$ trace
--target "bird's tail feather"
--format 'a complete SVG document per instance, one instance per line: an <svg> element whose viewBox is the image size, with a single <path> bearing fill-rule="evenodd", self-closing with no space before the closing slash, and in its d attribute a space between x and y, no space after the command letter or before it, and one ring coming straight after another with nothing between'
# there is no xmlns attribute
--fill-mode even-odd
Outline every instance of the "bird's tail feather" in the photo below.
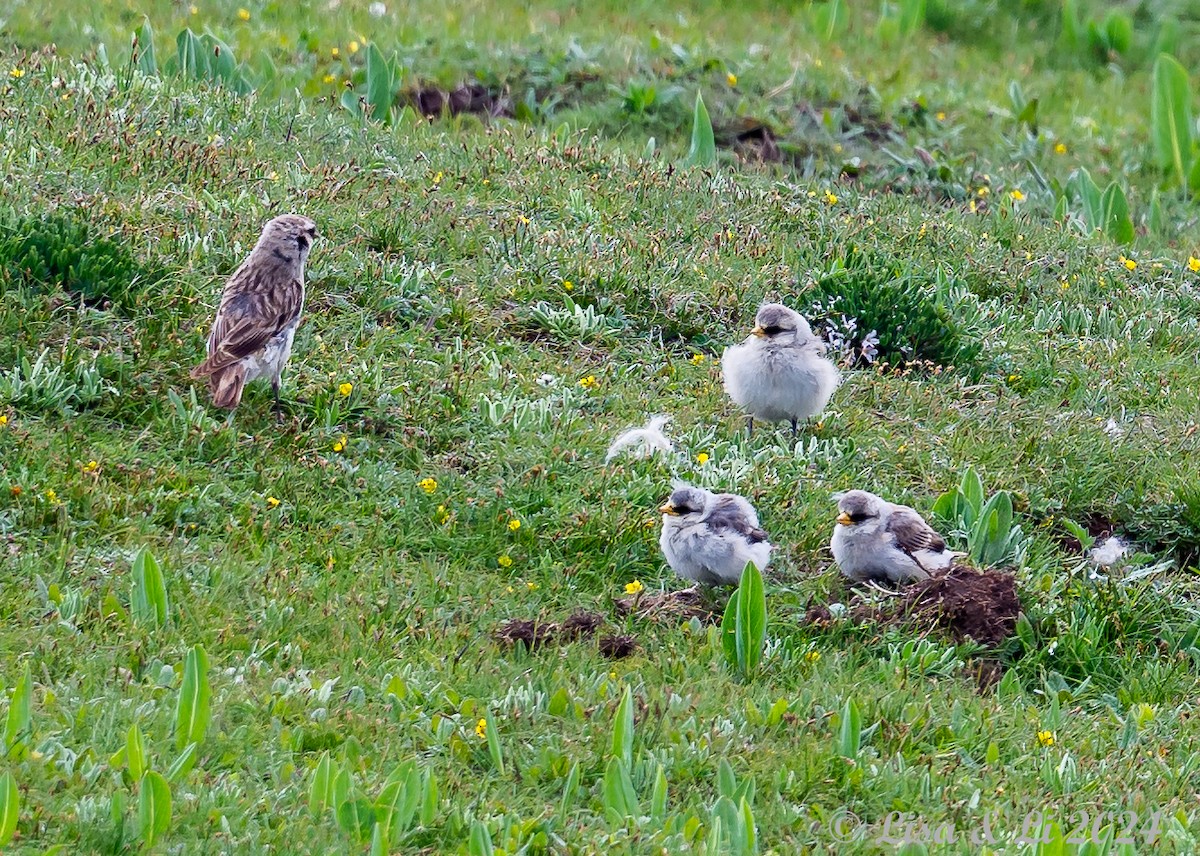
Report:
<svg viewBox="0 0 1200 856"><path fill-rule="evenodd" d="M214 407L233 410L240 402L245 382L246 369L242 364L236 364L213 373L210 378L210 386Z"/></svg>

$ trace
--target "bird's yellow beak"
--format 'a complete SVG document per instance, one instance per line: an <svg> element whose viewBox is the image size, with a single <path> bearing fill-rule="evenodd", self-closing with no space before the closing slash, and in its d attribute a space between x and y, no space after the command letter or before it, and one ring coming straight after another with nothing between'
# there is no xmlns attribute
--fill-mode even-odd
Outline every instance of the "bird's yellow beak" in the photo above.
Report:
<svg viewBox="0 0 1200 856"><path fill-rule="evenodd" d="M841 525L851 525L853 521L848 513L843 512L838 515L836 522Z"/></svg>
<svg viewBox="0 0 1200 856"><path fill-rule="evenodd" d="M672 505L668 502L660 507L659 510L662 513L666 515L679 516L679 512L676 511Z"/></svg>
<svg viewBox="0 0 1200 856"><path fill-rule="evenodd" d="M762 327L757 325L751 331L752 335L756 336L761 338L766 337L766 333Z"/></svg>

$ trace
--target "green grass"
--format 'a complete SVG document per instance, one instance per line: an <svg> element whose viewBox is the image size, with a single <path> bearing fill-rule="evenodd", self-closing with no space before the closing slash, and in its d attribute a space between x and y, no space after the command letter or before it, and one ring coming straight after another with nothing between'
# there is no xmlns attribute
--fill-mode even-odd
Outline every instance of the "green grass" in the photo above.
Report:
<svg viewBox="0 0 1200 856"><path fill-rule="evenodd" d="M1138 837L1136 852L1195 852L1196 569L1200 544L1196 274L1186 268L1200 237L1191 203L1164 189L1169 226L1120 248L1053 219L1054 185L1078 165L1127 187L1139 225L1158 184L1149 138L1149 63L1135 51L1110 67L1056 54L1056 10L1033 2L1017 12L929 3L930 24L911 39L879 43L873 15L852 14L849 32L823 44L797 10L772 3L604 6L584 13L564 4L393 4L376 20L362 3L255 6L241 23L235 4L103 3L72 19L15 3L0 26L0 170L6 177L0 232L0 518L7 583L0 595L0 670L10 703L27 664L32 681L30 729L17 728L4 762L20 791L16 852L127 852L140 848L139 785L121 753L136 722L150 769L166 775L182 749L175 718L189 650L207 652L212 716L191 768L171 780L172 820L159 848L174 852L364 852L348 818L310 810L311 786L324 753L354 781L340 796L377 799L391 774L411 762L424 802L392 852L481 852L482 829L502 852L729 852L712 832L745 794L763 852L884 852L887 815L900 810L969 835L984 821L1010 841L1034 809L1057 819L1065 833L1102 811L1163 812L1157 844ZM911 630L848 619L823 628L805 621L807 607L849 598L827 554L836 490L862 486L926 512L973 465L989 491L1010 490L1028 542L1016 574L1028 625L998 653L1006 677L983 692L965 672L979 651L939 637L905 651ZM938 305L921 328L952 333L961 365L881 365L850 371L824 418L793 444L786 430L746 433L719 380L722 347L745 337L759 301L779 298L840 330L823 286L855 258L872 261L854 293L863 317L895 318L882 270ZM635 578L654 591L679 587L657 550L657 514L673 475L751 496L777 549L767 584L768 650L753 681L736 680L710 627L621 616L612 603ZM217 292L272 215L286 210L310 215L323 232L310 260L308 310L284 384L287 420L272 420L269 389L253 387L234 417L209 409L186 373L199 360ZM363 127L330 98L343 77L361 76L361 36L399 54L407 76L449 87L469 77L537 90L540 115L486 125L472 118ZM260 91L244 97L177 78L146 79L127 71L127 34L149 16L161 65L181 27L208 28L246 59ZM783 164L681 169L697 87L721 131L741 116L769 121L792 156ZM604 614L604 632L637 636L637 653L613 662L589 640L532 652L500 646L491 634L507 618L560 621L577 608ZM1062 518L1109 520L1146 554L1100 582L1063 543ZM681 459L602 464L617 431L667 411ZM621 821L605 813L619 704L628 687L635 721L629 769L640 817ZM166 627L131 617L131 565L142 546L162 565L170 607ZM32 224L68 224L91 237L37 272L25 263ZM1043 117L1035 138L1006 117L1008 70L1018 68ZM127 285L105 278L98 298L71 278L80 270L131 271ZM630 82L657 87L647 113L626 110ZM849 846L830 831L841 810L862 820ZM578 330L571 302L605 316L599 326ZM851 700L862 721L857 752L843 721ZM947 169L918 169L918 145ZM1156 31L1136 18L1139 51ZM967 840L931 852L981 852ZM666 802L651 799L661 770Z"/></svg>

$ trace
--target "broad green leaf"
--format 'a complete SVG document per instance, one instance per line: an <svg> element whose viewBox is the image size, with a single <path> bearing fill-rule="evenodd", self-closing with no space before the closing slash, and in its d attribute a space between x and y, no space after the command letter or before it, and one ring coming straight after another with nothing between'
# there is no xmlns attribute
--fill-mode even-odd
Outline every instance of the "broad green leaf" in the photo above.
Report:
<svg viewBox="0 0 1200 856"><path fill-rule="evenodd" d="M171 793L169 785L162 775L154 771L148 771L141 777L138 813L140 836L146 847L150 847L164 836L170 828L171 818Z"/></svg>
<svg viewBox="0 0 1200 856"><path fill-rule="evenodd" d="M750 801L743 797L738 804L741 816L740 821L742 836L741 851L748 856L757 853L757 836L756 825Z"/></svg>
<svg viewBox="0 0 1200 856"><path fill-rule="evenodd" d="M733 846L732 852L740 853L739 844L743 836L741 828L742 822L742 816L736 803L727 796L721 795L715 802L712 809L712 814L714 821L719 819L723 837Z"/></svg>
<svg viewBox="0 0 1200 856"><path fill-rule="evenodd" d="M202 647L197 645L190 649L186 657L176 713L176 741L178 750L182 750L190 743L202 743L210 720L210 698L211 694L208 678L208 664L207 657Z"/></svg>
<svg viewBox="0 0 1200 856"><path fill-rule="evenodd" d="M816 4L813 8L813 15L814 27L819 37L826 42L832 42L847 29L849 21L849 14L845 3L840 0L827 0L827 2Z"/></svg>
<svg viewBox="0 0 1200 856"><path fill-rule="evenodd" d="M565 715L571 707L571 697L565 688L560 687L551 697L548 704L548 714L561 717Z"/></svg>
<svg viewBox="0 0 1200 856"><path fill-rule="evenodd" d="M716 162L716 152L714 130L700 91L696 95L690 148L684 163L689 166L709 166Z"/></svg>
<svg viewBox="0 0 1200 856"><path fill-rule="evenodd" d="M1074 172L1068 180L1068 186L1080 200L1083 219L1089 233L1104 227L1102 200L1102 194L1086 169L1080 168Z"/></svg>
<svg viewBox="0 0 1200 856"><path fill-rule="evenodd" d="M1190 174L1192 143L1192 125L1190 84L1187 72L1179 62L1167 54L1160 54L1154 64L1152 76L1152 97L1151 122L1158 165L1185 187Z"/></svg>
<svg viewBox="0 0 1200 856"><path fill-rule="evenodd" d="M574 807L575 795L578 788L580 777L579 761L576 761L569 772L565 783L559 811L559 823L565 825Z"/></svg>
<svg viewBox="0 0 1200 856"><path fill-rule="evenodd" d="M425 772L418 820L421 826L431 827L436 819L439 806L439 790L436 776L431 768Z"/></svg>
<svg viewBox="0 0 1200 856"><path fill-rule="evenodd" d="M29 662L26 661L20 678L9 701L9 708L6 721L5 734L5 747L10 754L15 746L24 742L31 736L32 728L32 682Z"/></svg>
<svg viewBox="0 0 1200 856"><path fill-rule="evenodd" d="M926 9L926 0L901 0L899 26L900 35L908 37L913 35L925 21Z"/></svg>
<svg viewBox="0 0 1200 856"><path fill-rule="evenodd" d="M132 579L131 610L135 623L150 624L161 627L167 624L169 608L165 582L159 565L147 548L143 547L134 559L131 575Z"/></svg>
<svg viewBox="0 0 1200 856"><path fill-rule="evenodd" d="M1114 241L1123 244L1128 244L1133 242L1135 235L1134 226L1124 191L1117 182L1112 182L1103 193L1102 202L1104 230Z"/></svg>
<svg viewBox="0 0 1200 856"><path fill-rule="evenodd" d="M722 648L726 662L731 670L736 670L738 666L736 635L736 618L739 590L734 590L727 603L720 628Z"/></svg>
<svg viewBox="0 0 1200 856"><path fill-rule="evenodd" d="M370 42L367 49L366 70L366 82L367 88L366 101L371 119L386 124L390 122L392 105L395 95L393 69L392 65L383 55L375 43Z"/></svg>
<svg viewBox="0 0 1200 856"><path fill-rule="evenodd" d="M19 813L19 793L15 779L9 770L0 779L0 847L5 846L14 836L18 821Z"/></svg>
<svg viewBox="0 0 1200 856"><path fill-rule="evenodd" d="M165 774L168 783L175 784L185 778L194 766L198 755L199 743L194 742L189 744L170 766Z"/></svg>
<svg viewBox="0 0 1200 856"><path fill-rule="evenodd" d="M769 728L777 725L781 722L783 717L787 712L789 708L789 703L787 699L782 697L773 704L768 712L766 719L766 723Z"/></svg>
<svg viewBox="0 0 1200 856"><path fill-rule="evenodd" d="M367 799L361 797L354 799L349 799L338 805L337 812L337 821L340 829L360 842L366 842L371 838L372 828L375 824L375 811Z"/></svg>
<svg viewBox="0 0 1200 856"><path fill-rule="evenodd" d="M136 721L130 728L127 734L126 749L126 761L130 774L134 780L140 780L146 771L145 754L143 738Z"/></svg>
<svg viewBox="0 0 1200 856"><path fill-rule="evenodd" d="M1061 13L1059 47L1062 51L1072 54L1076 54L1080 46L1080 24L1076 8L1075 0L1063 0Z"/></svg>
<svg viewBox="0 0 1200 856"><path fill-rule="evenodd" d="M604 774L602 786L603 800L606 812L617 825L626 818L640 816L640 809L628 768L620 759L614 757L609 761Z"/></svg>
<svg viewBox="0 0 1200 856"><path fill-rule="evenodd" d="M852 698L848 698L843 707L841 714L841 724L839 730L839 741L838 750L841 755L849 759L856 759L859 753L861 737L861 717L856 704Z"/></svg>
<svg viewBox="0 0 1200 856"><path fill-rule="evenodd" d="M486 727L486 738L489 755L496 771L503 777L505 771L501 745L497 729L489 708L485 711Z"/></svg>
<svg viewBox="0 0 1200 856"><path fill-rule="evenodd" d="M732 798L737 788L736 776L727 759L723 757L718 761L717 778L717 794Z"/></svg>
<svg viewBox="0 0 1200 856"><path fill-rule="evenodd" d="M185 28L177 37L177 71L181 74L192 79L207 79L209 75L207 57L200 39L189 28Z"/></svg>
<svg viewBox="0 0 1200 856"><path fill-rule="evenodd" d="M973 467L968 467L963 476L959 488L970 508L974 513L973 517L979 515L984 503L984 490L980 477Z"/></svg>
<svg viewBox="0 0 1200 856"><path fill-rule="evenodd" d="M1105 18L1104 33L1106 41L1110 50L1123 55L1128 53L1132 45L1133 35L1133 23L1129 16L1118 10L1114 10Z"/></svg>
<svg viewBox="0 0 1200 856"><path fill-rule="evenodd" d="M751 562L745 566L738 589L739 591L735 626L736 654L740 672L747 679L753 675L761 659L766 636L766 610L765 591L760 570Z"/></svg>
<svg viewBox="0 0 1200 856"><path fill-rule="evenodd" d="M985 760L988 765L994 765L999 762L1000 754L998 744L994 741L990 741L986 749Z"/></svg>
<svg viewBox="0 0 1200 856"><path fill-rule="evenodd" d="M469 856L494 856L494 850L491 838L486 825L479 820L475 820L472 825L468 845Z"/></svg>
<svg viewBox="0 0 1200 856"><path fill-rule="evenodd" d="M650 800L650 818L657 825L661 825L665 819L666 815L668 792L668 782L661 762L657 767Z"/></svg>
<svg viewBox="0 0 1200 856"><path fill-rule="evenodd" d="M335 808L345 801L349 800L352 793L355 790L354 785L353 777L348 765L344 763L334 778L333 785L333 800L330 806Z"/></svg>
<svg viewBox="0 0 1200 856"><path fill-rule="evenodd" d="M308 798L308 806L312 817L319 817L332 807L334 798L334 780L332 763L327 749L322 755L310 779Z"/></svg>
<svg viewBox="0 0 1200 856"><path fill-rule="evenodd" d="M611 742L611 756L621 759L628 767L632 767L633 760L634 721L632 695L630 687L626 685L620 702L616 711Z"/></svg>
<svg viewBox="0 0 1200 856"><path fill-rule="evenodd" d="M374 805L378 825L383 827L388 843L397 834L405 832L410 826L421 798L421 786L420 775L414 763L408 762L397 767L389 777Z"/></svg>
<svg viewBox="0 0 1200 856"><path fill-rule="evenodd" d="M1148 228L1153 235L1160 237L1167 237L1169 233L1169 224L1163 209L1159 192L1156 188L1152 193L1148 213ZM1200 181L1196 180L1200 177L1200 159L1193 164L1192 176L1189 181L1189 187L1200 187Z"/></svg>
<svg viewBox="0 0 1200 856"><path fill-rule="evenodd" d="M138 54L137 67L140 73L149 77L155 77L158 73L154 44L154 33L148 18L135 34L137 41Z"/></svg>

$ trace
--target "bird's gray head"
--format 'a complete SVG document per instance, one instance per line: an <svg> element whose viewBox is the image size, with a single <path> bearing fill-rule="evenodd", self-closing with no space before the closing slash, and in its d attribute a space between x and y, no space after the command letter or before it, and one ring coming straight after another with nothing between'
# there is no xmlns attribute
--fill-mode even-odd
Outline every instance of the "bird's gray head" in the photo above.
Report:
<svg viewBox="0 0 1200 856"><path fill-rule="evenodd" d="M287 214L273 218L267 223L255 248L255 254L260 256L265 262L293 266L298 274L302 270L317 235L316 224L308 218L300 215Z"/></svg>
<svg viewBox="0 0 1200 856"><path fill-rule="evenodd" d="M807 321L797 312L781 304L767 302L758 309L755 320L756 325L752 331L754 335L767 341L785 344L796 342L804 342L812 338L812 331Z"/></svg>
<svg viewBox="0 0 1200 856"><path fill-rule="evenodd" d="M668 500L659 510L665 515L675 517L679 516L702 515L707 505L711 494L702 488L690 487L679 487L672 492Z"/></svg>
<svg viewBox="0 0 1200 856"><path fill-rule="evenodd" d="M883 502L878 496L862 490L851 490L837 496L839 514L837 518L837 523L845 526L855 526L879 518L883 511Z"/></svg>

